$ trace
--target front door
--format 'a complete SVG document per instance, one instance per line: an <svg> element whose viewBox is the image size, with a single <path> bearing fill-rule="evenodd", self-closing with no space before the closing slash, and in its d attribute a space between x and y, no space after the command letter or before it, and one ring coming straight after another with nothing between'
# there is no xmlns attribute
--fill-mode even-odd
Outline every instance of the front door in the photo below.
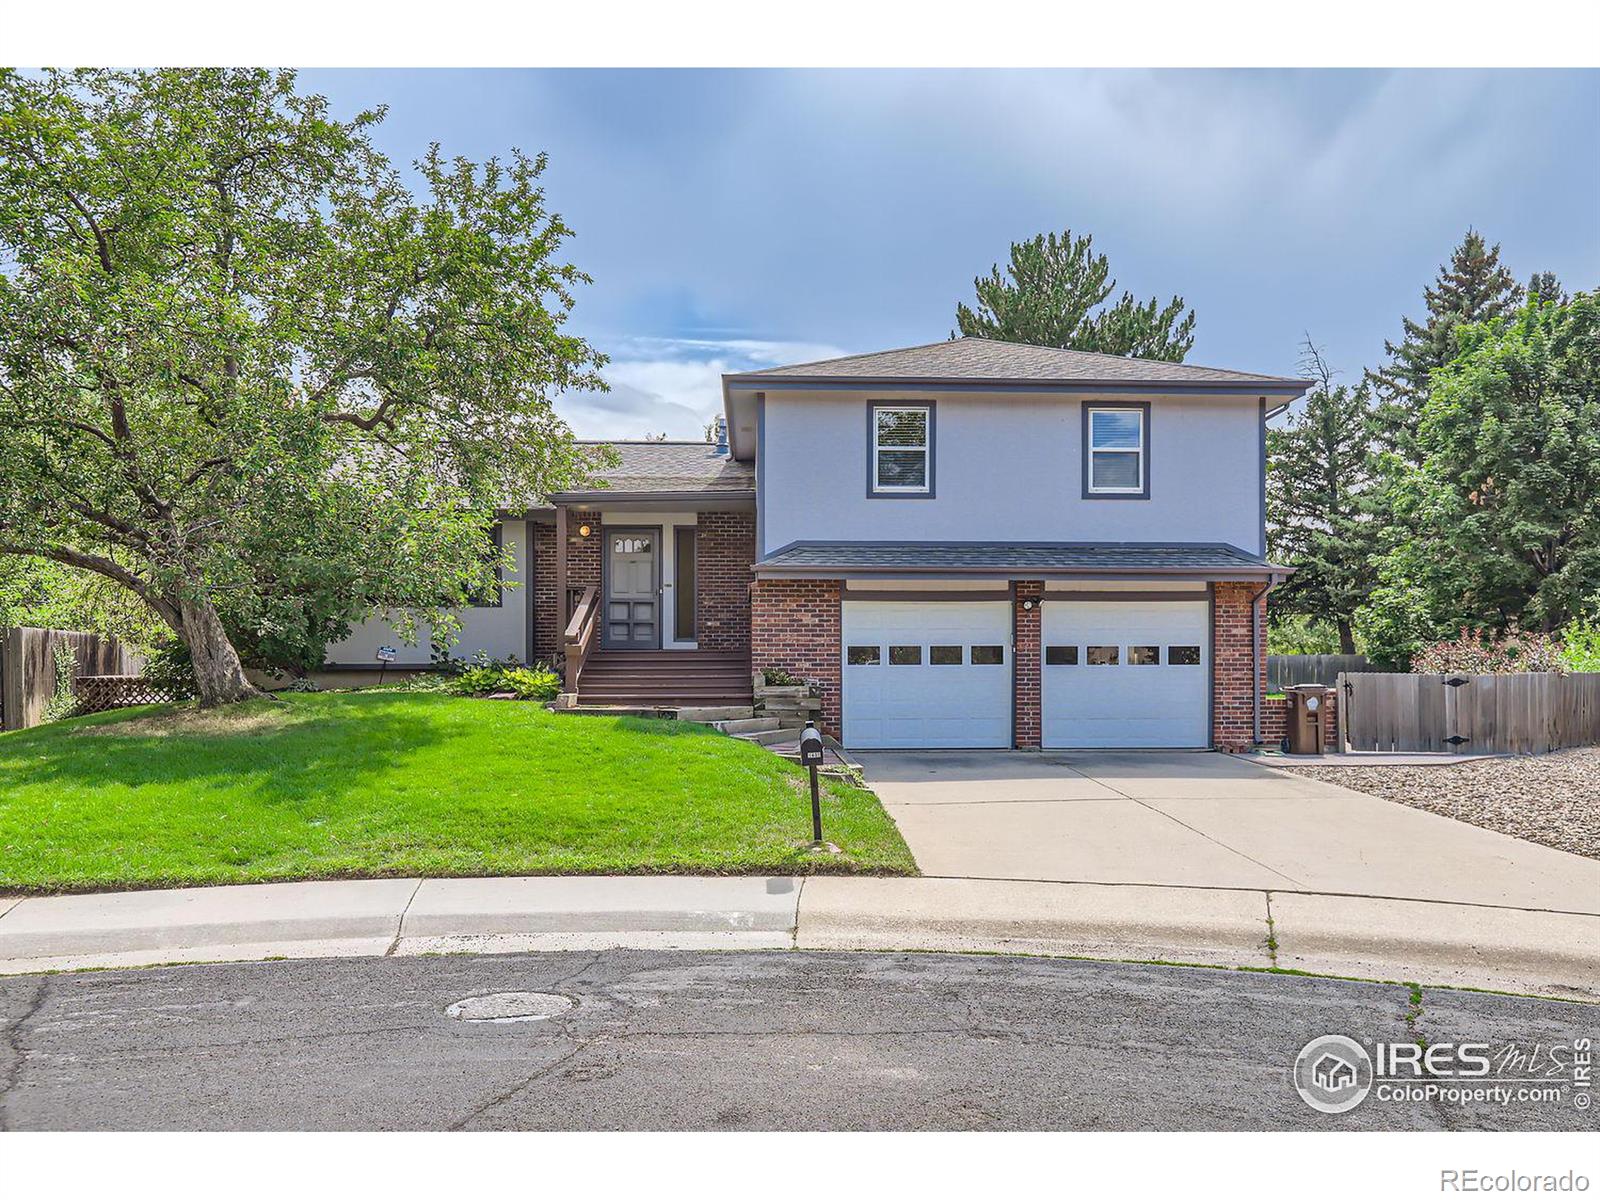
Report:
<svg viewBox="0 0 1600 1200"><path fill-rule="evenodd" d="M605 623L602 645L611 649L654 649L660 646L659 606L660 602L660 532L652 528L607 528L605 555Z"/></svg>

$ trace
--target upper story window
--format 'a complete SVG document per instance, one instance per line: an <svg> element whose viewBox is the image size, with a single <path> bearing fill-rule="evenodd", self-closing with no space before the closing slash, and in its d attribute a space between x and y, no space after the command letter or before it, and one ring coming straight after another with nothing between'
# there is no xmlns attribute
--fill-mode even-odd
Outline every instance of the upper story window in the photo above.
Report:
<svg viewBox="0 0 1600 1200"><path fill-rule="evenodd" d="M934 411L932 403L923 405L872 405L869 409L871 445L868 495L929 496L933 494L933 461Z"/></svg>
<svg viewBox="0 0 1600 1200"><path fill-rule="evenodd" d="M1084 498L1149 498L1149 405L1145 403L1126 404L1085 404L1084 410Z"/></svg>

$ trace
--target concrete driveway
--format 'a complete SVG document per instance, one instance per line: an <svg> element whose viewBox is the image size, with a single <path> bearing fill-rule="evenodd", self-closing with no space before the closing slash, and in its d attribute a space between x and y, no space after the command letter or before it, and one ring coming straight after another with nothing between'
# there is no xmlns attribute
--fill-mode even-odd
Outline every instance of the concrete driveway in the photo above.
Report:
<svg viewBox="0 0 1600 1200"><path fill-rule="evenodd" d="M1138 751L1004 752L921 751L860 753L867 778L900 827L926 876L1247 889L1415 899L1600 914L1600 863L1234 757L1211 753Z"/></svg>

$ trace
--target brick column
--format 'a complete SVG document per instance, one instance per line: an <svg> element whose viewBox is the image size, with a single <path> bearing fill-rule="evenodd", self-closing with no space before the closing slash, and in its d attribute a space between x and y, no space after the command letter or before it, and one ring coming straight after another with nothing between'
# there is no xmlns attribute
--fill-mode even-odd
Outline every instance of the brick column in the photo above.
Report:
<svg viewBox="0 0 1600 1200"><path fill-rule="evenodd" d="M781 667L816 687L822 703L817 723L824 733L837 738L842 738L841 679L841 580L783 579L755 579L750 588L752 668Z"/></svg>
<svg viewBox="0 0 1600 1200"><path fill-rule="evenodd" d="M753 512L705 512L697 514L696 553L696 606L697 646L703 650L749 654L751 645L751 565L755 557L755 521Z"/></svg>
<svg viewBox="0 0 1600 1200"><path fill-rule="evenodd" d="M1041 628L1044 585L1043 581L1018 581L1014 586L1014 617L1013 676L1015 720L1014 745L1018 750L1038 750L1041 746L1042 679L1041 672ZM1036 602L1031 609L1024 609L1023 602L1030 599Z"/></svg>
<svg viewBox="0 0 1600 1200"><path fill-rule="evenodd" d="M1218 749L1230 752L1247 752L1253 745L1252 696L1263 694L1265 682L1265 655L1254 658L1252 639L1252 598L1262 585L1245 582L1220 582L1213 585L1212 669L1213 677L1213 744Z"/></svg>
<svg viewBox="0 0 1600 1200"><path fill-rule="evenodd" d="M555 531L552 524L530 524L534 569L532 599L535 606L535 655L542 659L555 659L562 653L561 638L564 622L561 597L557 596L556 574ZM576 510L568 512L567 529L567 583L574 587L601 585L601 554L603 532L598 511ZM586 524L592 529L588 538L579 537L578 528Z"/></svg>

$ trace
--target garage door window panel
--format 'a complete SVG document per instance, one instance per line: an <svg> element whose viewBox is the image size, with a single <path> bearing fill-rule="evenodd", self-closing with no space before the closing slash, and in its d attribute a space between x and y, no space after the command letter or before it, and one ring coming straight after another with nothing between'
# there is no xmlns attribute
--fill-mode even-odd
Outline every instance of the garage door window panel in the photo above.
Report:
<svg viewBox="0 0 1600 1200"><path fill-rule="evenodd" d="M911 666L922 665L922 648L918 645L891 645L889 649L889 665L894 666Z"/></svg>
<svg viewBox="0 0 1600 1200"><path fill-rule="evenodd" d="M929 665L939 666L944 665L963 665L963 647L958 645L932 645L930 649Z"/></svg>
<svg viewBox="0 0 1600 1200"><path fill-rule="evenodd" d="M873 645L852 645L847 648L847 664L854 666L875 666L880 664L880 647Z"/></svg>
<svg viewBox="0 0 1600 1200"><path fill-rule="evenodd" d="M1113 645L1092 645L1087 648L1087 665L1092 666L1120 665L1120 647Z"/></svg>
<svg viewBox="0 0 1600 1200"><path fill-rule="evenodd" d="M1201 666L1201 648L1197 645L1173 645L1168 648L1168 666Z"/></svg>
<svg viewBox="0 0 1600 1200"><path fill-rule="evenodd" d="M1076 666L1079 662L1079 647L1075 645L1051 645L1046 647L1045 654L1046 665L1055 666Z"/></svg>
<svg viewBox="0 0 1600 1200"><path fill-rule="evenodd" d="M1160 664L1160 645L1130 645L1129 649L1128 665L1139 666L1156 666Z"/></svg>
<svg viewBox="0 0 1600 1200"><path fill-rule="evenodd" d="M1002 645L974 645L971 649L971 665L1004 665L1004 650Z"/></svg>

